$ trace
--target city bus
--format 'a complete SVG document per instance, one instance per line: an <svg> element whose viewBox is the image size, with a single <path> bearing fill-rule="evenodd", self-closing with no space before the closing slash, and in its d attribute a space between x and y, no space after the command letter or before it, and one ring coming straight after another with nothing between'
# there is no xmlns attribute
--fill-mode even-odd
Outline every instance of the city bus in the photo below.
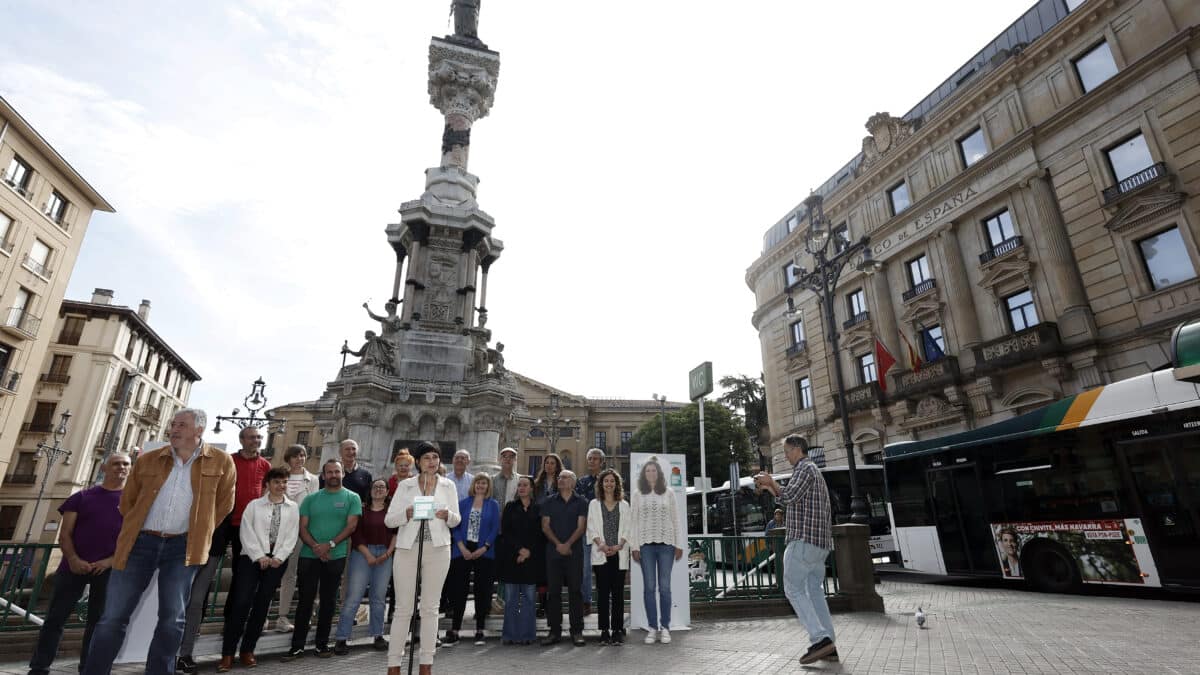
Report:
<svg viewBox="0 0 1200 675"><path fill-rule="evenodd" d="M755 490L753 475L740 478L738 490L732 496L729 482L708 492L708 533L714 535L763 536L775 508L775 501L770 492ZM873 559L878 564L899 561L884 500L883 466L879 465L865 465L857 468L859 487L869 506L870 544ZM851 521L849 475L846 465L821 467L830 494L832 519L836 525ZM703 531L700 492L693 487L687 489L687 521L689 535L700 535ZM772 474L781 485L785 485L792 475L788 473ZM735 504L737 515L734 519Z"/></svg>
<svg viewBox="0 0 1200 675"><path fill-rule="evenodd" d="M1200 365L1181 365L1177 356L1174 366L1086 391L1005 421L940 438L886 445L884 462L893 530L905 568L940 574L982 574L1023 581L1046 591L1069 591L1083 584L1113 584L1148 587L1200 588L1200 387ZM1179 327L1172 341L1176 346L1189 341L1194 354L1200 357L1200 323L1194 323L1181 341Z"/></svg>

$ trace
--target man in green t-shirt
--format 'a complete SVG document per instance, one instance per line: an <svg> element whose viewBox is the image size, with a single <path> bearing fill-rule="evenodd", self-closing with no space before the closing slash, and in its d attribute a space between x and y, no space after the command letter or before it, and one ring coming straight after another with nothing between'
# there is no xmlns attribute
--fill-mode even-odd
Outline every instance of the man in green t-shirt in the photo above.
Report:
<svg viewBox="0 0 1200 675"><path fill-rule="evenodd" d="M362 513L362 503L358 495L342 486L343 468L339 459L329 459L323 467L324 488L304 499L300 507L300 536L302 545L297 571L297 583L299 595L291 647L282 660L289 661L304 655L304 647L311 618L314 600L320 595L316 632L314 640L316 655L324 659L333 655L328 643L337 596L349 549L349 541Z"/></svg>

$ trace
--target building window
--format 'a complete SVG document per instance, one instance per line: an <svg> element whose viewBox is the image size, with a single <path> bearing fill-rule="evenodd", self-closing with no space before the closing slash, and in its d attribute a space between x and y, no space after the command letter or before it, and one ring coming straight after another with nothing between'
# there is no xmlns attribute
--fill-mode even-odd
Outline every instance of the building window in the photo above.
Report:
<svg viewBox="0 0 1200 675"><path fill-rule="evenodd" d="M902 212L908 208L911 203L908 189L906 183L903 181L887 191L887 193L893 216Z"/></svg>
<svg viewBox="0 0 1200 675"><path fill-rule="evenodd" d="M842 223L833 229L832 234L834 245L835 253L840 253L849 248L850 244L849 231L847 223Z"/></svg>
<svg viewBox="0 0 1200 675"><path fill-rule="evenodd" d="M57 190L52 191L45 207L45 214L56 223L62 224L69 202Z"/></svg>
<svg viewBox="0 0 1200 675"><path fill-rule="evenodd" d="M72 355L54 354L49 370L44 379L48 382L64 384L69 383L69 376L70 366L73 359Z"/></svg>
<svg viewBox="0 0 1200 675"><path fill-rule="evenodd" d="M130 361L132 361L134 356L135 348L135 336L131 333L129 336L129 338L125 352L125 358Z"/></svg>
<svg viewBox="0 0 1200 675"><path fill-rule="evenodd" d="M914 288L924 282L931 278L927 255L922 255L917 258L909 261L907 264L908 273L911 285Z"/></svg>
<svg viewBox="0 0 1200 675"><path fill-rule="evenodd" d="M51 252L50 247L40 240L35 238L25 262L25 266L38 275L44 277L48 276L48 263Z"/></svg>
<svg viewBox="0 0 1200 675"><path fill-rule="evenodd" d="M1101 41L1084 54L1072 62L1085 94L1089 92L1116 74L1118 69L1112 56L1111 50L1106 41Z"/></svg>
<svg viewBox="0 0 1200 675"><path fill-rule="evenodd" d="M605 431L596 431L593 435L593 447L598 448L603 450L607 450L607 435Z"/></svg>
<svg viewBox="0 0 1200 675"><path fill-rule="evenodd" d="M875 359L874 353L869 352L856 358L860 377L860 384L866 384L877 381L877 377Z"/></svg>
<svg viewBox="0 0 1200 675"><path fill-rule="evenodd" d="M805 342L805 336L803 322L802 320L793 321L789 326L789 332L791 341L790 344L794 346Z"/></svg>
<svg viewBox="0 0 1200 675"><path fill-rule="evenodd" d="M988 152L986 141L981 128L976 127L973 131L961 138L957 142L961 158L965 167L969 167L985 156Z"/></svg>
<svg viewBox="0 0 1200 675"><path fill-rule="evenodd" d="M620 444L619 449L621 454L626 455L630 453L632 449L632 439L634 432L632 431L619 431Z"/></svg>
<svg viewBox="0 0 1200 675"><path fill-rule="evenodd" d="M942 358L945 354L945 342L942 329L939 324L928 327L921 330L923 359L928 362L932 362Z"/></svg>
<svg viewBox="0 0 1200 675"><path fill-rule="evenodd" d="M867 312L867 307L865 297L865 291L861 288L853 291L847 295L847 301L850 318L854 318Z"/></svg>
<svg viewBox="0 0 1200 675"><path fill-rule="evenodd" d="M784 266L783 271L785 282L785 288L789 288L799 281L799 267L793 263L790 262Z"/></svg>
<svg viewBox="0 0 1200 675"><path fill-rule="evenodd" d="M32 176L32 171L29 165L18 156L14 155L4 175L4 181L24 195L25 194Z"/></svg>
<svg viewBox="0 0 1200 675"><path fill-rule="evenodd" d="M1153 165L1154 161L1150 154L1145 137L1139 133L1105 150L1105 155L1116 182L1119 183Z"/></svg>
<svg viewBox="0 0 1200 675"><path fill-rule="evenodd" d="M53 420L55 411L57 406L57 402L47 401L39 401L36 405L33 417L29 425L29 431L50 431L53 426Z"/></svg>
<svg viewBox="0 0 1200 675"><path fill-rule="evenodd" d="M1196 277L1195 269L1188 253L1188 249L1177 226L1168 229L1138 241L1138 249L1153 290L1159 290Z"/></svg>
<svg viewBox="0 0 1200 675"><path fill-rule="evenodd" d="M1064 0L1064 3L1068 12L1073 11L1082 5L1087 0Z"/></svg>
<svg viewBox="0 0 1200 675"><path fill-rule="evenodd" d="M10 240L10 235L13 222L13 219L3 212L0 212L0 247L6 252L12 253L12 246Z"/></svg>
<svg viewBox="0 0 1200 675"><path fill-rule="evenodd" d="M305 446L307 448L309 444L310 440L310 430L297 431L296 444Z"/></svg>
<svg viewBox="0 0 1200 675"><path fill-rule="evenodd" d="M1037 324L1038 318L1030 289L1025 289L1003 299L1008 313L1011 329L1015 332L1023 330Z"/></svg>
<svg viewBox="0 0 1200 675"><path fill-rule="evenodd" d="M799 224L800 220L798 214L793 214L788 217L786 221L787 227L787 231L789 234L794 231Z"/></svg>
<svg viewBox="0 0 1200 675"><path fill-rule="evenodd" d="M1006 209L984 220L984 226L991 246L995 247L1013 238L1016 234L1009 211Z"/></svg>
<svg viewBox="0 0 1200 675"><path fill-rule="evenodd" d="M155 373L154 377L155 381L161 382L161 377L164 361L160 358L157 363L155 369Z"/></svg>
<svg viewBox="0 0 1200 675"><path fill-rule="evenodd" d="M61 344L66 345L78 345L80 341L82 333L86 320L84 317L72 316L67 316L64 320L63 326L57 341Z"/></svg>
<svg viewBox="0 0 1200 675"><path fill-rule="evenodd" d="M5 505L0 507L0 540L13 540L15 535L17 525L22 508L20 505Z"/></svg>
<svg viewBox="0 0 1200 675"><path fill-rule="evenodd" d="M810 377L804 377L796 381L798 409L803 410L811 409L813 406L813 396Z"/></svg>
<svg viewBox="0 0 1200 675"><path fill-rule="evenodd" d="M574 436L574 427L560 427L558 431L559 438L570 438Z"/></svg>

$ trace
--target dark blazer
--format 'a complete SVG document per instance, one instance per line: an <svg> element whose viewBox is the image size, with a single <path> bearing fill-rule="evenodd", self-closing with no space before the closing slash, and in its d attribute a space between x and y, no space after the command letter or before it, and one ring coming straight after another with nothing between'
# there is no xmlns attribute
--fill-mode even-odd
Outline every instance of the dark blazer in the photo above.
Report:
<svg viewBox="0 0 1200 675"><path fill-rule="evenodd" d="M544 583L545 579L544 546L545 541L541 529L541 515L539 505L532 501L527 511L519 500L514 500L505 505L502 517L501 527L496 556L499 580L505 583L533 585ZM531 557L519 565L516 560L520 548L527 548L531 553Z"/></svg>
<svg viewBox="0 0 1200 675"><path fill-rule="evenodd" d="M500 529L500 513L499 504L493 499L484 499L481 514L481 519L478 544L488 546L483 558L495 559L496 540ZM461 558L462 554L458 547L458 543L466 540L469 523L469 515L473 505L474 497L470 496L459 502L459 509L461 520L459 524L451 530L451 560Z"/></svg>

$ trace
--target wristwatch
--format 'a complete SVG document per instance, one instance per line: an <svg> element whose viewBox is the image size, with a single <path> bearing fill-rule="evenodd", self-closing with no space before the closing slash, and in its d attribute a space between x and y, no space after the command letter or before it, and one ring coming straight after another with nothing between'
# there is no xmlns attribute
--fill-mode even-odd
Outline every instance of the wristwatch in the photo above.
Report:
<svg viewBox="0 0 1200 675"><path fill-rule="evenodd" d="M330 548L335 548L338 544L333 540L328 541Z"/></svg>

